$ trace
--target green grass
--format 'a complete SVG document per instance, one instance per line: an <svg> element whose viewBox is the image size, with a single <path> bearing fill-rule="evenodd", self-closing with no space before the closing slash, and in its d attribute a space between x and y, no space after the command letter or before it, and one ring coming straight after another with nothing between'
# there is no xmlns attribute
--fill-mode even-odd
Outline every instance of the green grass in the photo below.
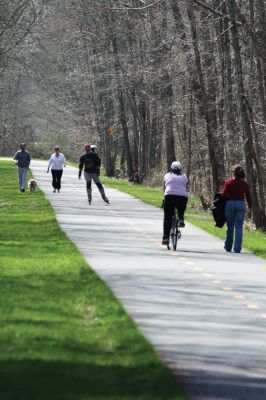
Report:
<svg viewBox="0 0 266 400"><path fill-rule="evenodd" d="M68 239L58 225L52 208L39 189L36 193L19 193L17 185L16 169L10 161L0 161L0 222L1 226L0 237L0 325L0 386L1 400L157 400L186 399L172 372L163 365L159 357L137 328L112 293L90 268L78 250Z"/></svg>
<svg viewBox="0 0 266 400"><path fill-rule="evenodd" d="M135 185L123 180L119 180L112 178L102 177L102 183L106 186L114 188L138 198L147 203L160 208L163 198L163 190L144 187L143 185ZM222 239L225 239L225 227L221 229L214 226L214 223L211 212L197 211L194 207L200 204L195 197L190 197L188 207L185 216L187 221L188 221L202 229ZM243 247L249 250L259 256L266 259L266 234L261 231L251 231L245 230L244 232Z"/></svg>

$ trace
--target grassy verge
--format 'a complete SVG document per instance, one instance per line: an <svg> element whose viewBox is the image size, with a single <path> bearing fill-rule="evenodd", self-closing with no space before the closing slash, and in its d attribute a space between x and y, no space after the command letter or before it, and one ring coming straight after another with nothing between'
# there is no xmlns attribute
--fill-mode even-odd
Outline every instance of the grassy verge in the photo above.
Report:
<svg viewBox="0 0 266 400"><path fill-rule="evenodd" d="M0 161L0 221L1 225L0 238L0 297L0 358L1 362L0 379L1 400L107 400L133 400L186 399L172 373L163 365L158 356L136 327L111 292L90 268L75 246L71 243L57 224L53 210L39 189L36 193L19 193L16 183L16 170L10 161Z"/></svg>
<svg viewBox="0 0 266 400"><path fill-rule="evenodd" d="M141 185L133 185L126 181L102 177L103 184L134 196L149 204L159 207L161 206L163 195L162 191L158 189L148 188ZM198 201L194 198L190 198L188 208L185 216L187 221L188 221L202 229L222 239L225 239L225 227L221 229L214 226L214 222L210 212L196 211L195 206ZM266 234L261 231L250 231L246 230L244 233L243 247L249 250L255 254L266 259Z"/></svg>

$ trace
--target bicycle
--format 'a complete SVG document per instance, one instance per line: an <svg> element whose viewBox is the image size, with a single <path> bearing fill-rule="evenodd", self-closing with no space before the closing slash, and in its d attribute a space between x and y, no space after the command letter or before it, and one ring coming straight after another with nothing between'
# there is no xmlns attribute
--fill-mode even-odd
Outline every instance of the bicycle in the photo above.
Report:
<svg viewBox="0 0 266 400"><path fill-rule="evenodd" d="M181 238L181 230L179 224L179 219L177 216L176 212L173 213L172 220L171 229L169 237L169 243L167 246L168 250L171 250L176 251L177 245L178 240Z"/></svg>

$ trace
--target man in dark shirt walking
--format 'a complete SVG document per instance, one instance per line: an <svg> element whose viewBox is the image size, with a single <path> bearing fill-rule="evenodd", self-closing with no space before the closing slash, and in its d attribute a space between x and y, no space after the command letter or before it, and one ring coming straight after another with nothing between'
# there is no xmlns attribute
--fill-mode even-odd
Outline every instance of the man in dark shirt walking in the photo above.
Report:
<svg viewBox="0 0 266 400"><path fill-rule="evenodd" d="M30 154L26 149L26 144L21 142L20 146L20 150L15 153L14 158L15 161L18 167L18 177L20 192L25 192L27 176L28 171L31 159L31 155Z"/></svg>
<svg viewBox="0 0 266 400"><path fill-rule="evenodd" d="M91 151L91 146L89 143L84 145L86 153L81 156L79 166L79 180L81 177L82 171L84 167L84 177L86 181L86 186L89 204L91 204L92 198L92 192L91 185L92 179L98 188L103 200L109 204L109 201L105 194L105 192L100 180L99 176L100 172L101 161L97 153Z"/></svg>

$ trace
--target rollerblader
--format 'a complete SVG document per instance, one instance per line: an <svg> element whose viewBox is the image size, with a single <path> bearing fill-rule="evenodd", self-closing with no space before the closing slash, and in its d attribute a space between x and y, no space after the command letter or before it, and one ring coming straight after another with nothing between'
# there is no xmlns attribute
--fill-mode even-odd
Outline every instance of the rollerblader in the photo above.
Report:
<svg viewBox="0 0 266 400"><path fill-rule="evenodd" d="M91 185L92 179L97 186L103 200L109 205L109 201L105 194L105 191L101 183L99 178L100 172L101 160L97 154L91 150L91 144L85 144L84 147L87 152L80 157L79 169L79 173L78 177L81 178L82 171L84 167L84 177L86 181L86 187L88 198L89 205L91 204L92 198L92 190Z"/></svg>

